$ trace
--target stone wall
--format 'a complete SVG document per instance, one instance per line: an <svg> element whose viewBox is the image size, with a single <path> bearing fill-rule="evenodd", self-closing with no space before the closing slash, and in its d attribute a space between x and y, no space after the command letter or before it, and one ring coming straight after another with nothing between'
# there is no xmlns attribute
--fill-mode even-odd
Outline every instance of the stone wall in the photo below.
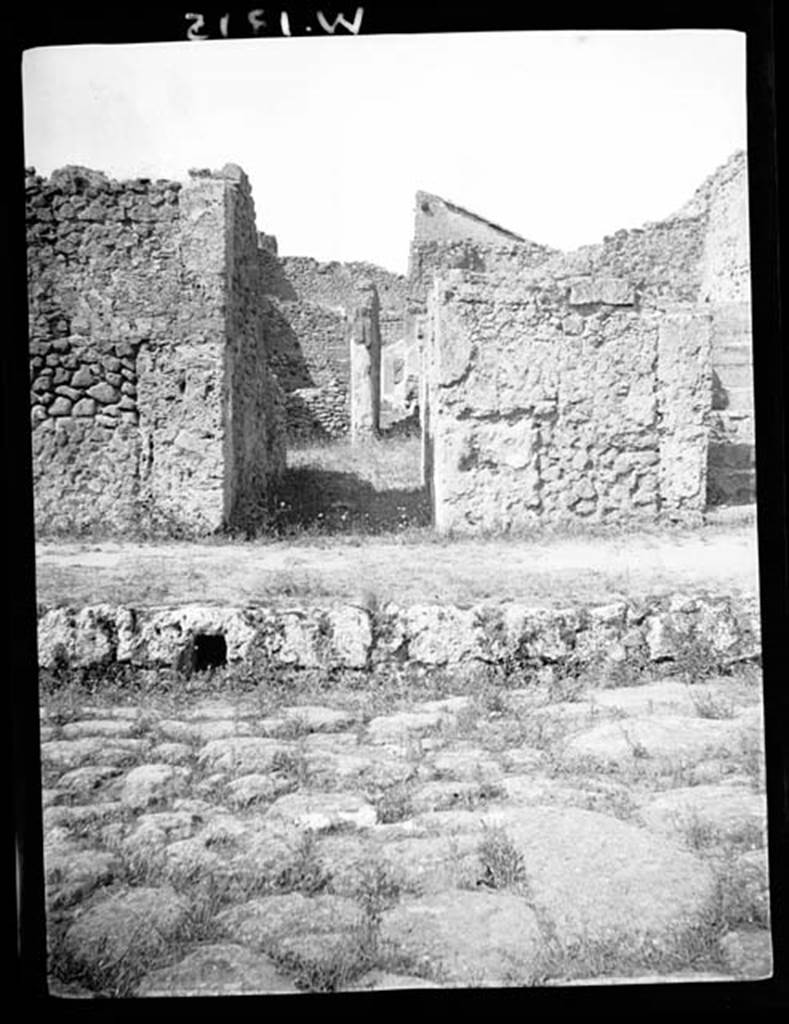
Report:
<svg viewBox="0 0 789 1024"><path fill-rule="evenodd" d="M409 269L409 319L405 353L398 353L400 363L430 367L425 353L427 300L436 277L457 270L496 276L499 300L506 302L508 288L527 284L538 270L543 282L566 282L577 278L626 280L636 289L640 303L656 308L677 302L696 304L709 320L712 368L707 405L707 503L752 501L755 496L755 451L754 446L747 168L745 153L738 152L705 181L682 209L661 221L618 232L598 243L565 254L521 239L437 197L418 192L414 232ZM433 469L432 455L426 438L424 458L426 481ZM424 403L430 382L422 380L420 405ZM393 375L384 361L384 378Z"/></svg>
<svg viewBox="0 0 789 1024"><path fill-rule="evenodd" d="M708 222L701 267L700 301L711 309L713 317L713 395L709 475L711 502L754 501L756 467L752 357L752 338L747 168L744 154L737 154L702 187L708 195Z"/></svg>
<svg viewBox="0 0 789 1024"><path fill-rule="evenodd" d="M505 273L478 275L456 270L436 282L429 306L426 355L425 474L431 486L436 528L442 532L470 533L519 530L539 522L616 521L625 519L698 518L705 503L710 318L690 305L647 303L624 278L557 278L537 271L530 277Z"/></svg>
<svg viewBox="0 0 789 1024"><path fill-rule="evenodd" d="M238 169L195 173L187 184L144 180L116 182L85 168L64 168L45 180L30 172L27 176L28 261L32 436L36 522L38 532L158 530L165 533L210 532L225 526L240 526L267 501L269 485L282 466L283 448L277 437L274 396L268 375L258 300L259 284L253 208L247 181Z"/></svg>

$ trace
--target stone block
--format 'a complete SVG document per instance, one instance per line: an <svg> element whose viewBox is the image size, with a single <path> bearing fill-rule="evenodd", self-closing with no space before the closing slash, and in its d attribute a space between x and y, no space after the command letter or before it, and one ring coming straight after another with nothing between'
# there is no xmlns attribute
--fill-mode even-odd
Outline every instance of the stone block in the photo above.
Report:
<svg viewBox="0 0 789 1024"><path fill-rule="evenodd" d="M73 410L73 415L81 417L90 417L94 415L96 410L96 404L94 400L89 398L83 398L75 403Z"/></svg>
<svg viewBox="0 0 789 1024"><path fill-rule="evenodd" d="M631 306L635 303L635 295L633 287L628 281L620 278L606 277L577 280L570 289L569 305L582 305L601 304Z"/></svg>
<svg viewBox="0 0 789 1024"><path fill-rule="evenodd" d="M119 397L118 391L105 381L88 388L87 395L103 405L109 405L117 401Z"/></svg>
<svg viewBox="0 0 789 1024"><path fill-rule="evenodd" d="M71 383L74 388L87 388L94 384L95 379L89 368L83 365L72 375Z"/></svg>
<svg viewBox="0 0 789 1024"><path fill-rule="evenodd" d="M63 396L59 396L53 401L48 410L50 416L59 417L70 416L73 404L71 400Z"/></svg>

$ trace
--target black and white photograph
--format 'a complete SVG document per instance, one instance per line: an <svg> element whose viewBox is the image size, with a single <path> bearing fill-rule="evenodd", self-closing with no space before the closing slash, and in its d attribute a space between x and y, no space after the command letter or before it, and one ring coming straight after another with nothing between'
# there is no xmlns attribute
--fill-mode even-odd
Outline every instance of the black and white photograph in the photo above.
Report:
<svg viewBox="0 0 789 1024"><path fill-rule="evenodd" d="M773 978L760 572L761 437L754 384L755 319L747 33L725 28L365 32L365 7L327 9L184 12L182 40L31 46L22 55L30 464L32 477L42 860L48 994L66 1000L496 989L754 984Z"/></svg>

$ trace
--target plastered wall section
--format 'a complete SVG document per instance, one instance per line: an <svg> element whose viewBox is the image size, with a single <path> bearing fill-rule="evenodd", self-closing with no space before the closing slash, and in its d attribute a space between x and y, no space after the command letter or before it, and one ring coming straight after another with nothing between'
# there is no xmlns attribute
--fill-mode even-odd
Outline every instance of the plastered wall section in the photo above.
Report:
<svg viewBox="0 0 789 1024"><path fill-rule="evenodd" d="M285 466L285 435L282 405L268 361L269 343L261 310L264 299L258 252L255 210L248 178L235 167L233 177L226 180L224 201L226 221L227 252L225 257L227 278L226 331L224 378L225 431L224 435L225 487L224 515L229 524L237 528L252 527L264 521L271 495Z"/></svg>
<svg viewBox="0 0 789 1024"><path fill-rule="evenodd" d="M578 279L574 283L537 279L514 286L512 281L455 271L436 282L430 300L426 331L424 466L439 532L472 533L520 530L540 522L653 520L662 517L696 519L704 507L706 487L706 394L709 387L709 317L699 315L689 306L641 306L629 282L619 279Z"/></svg>
<svg viewBox="0 0 789 1024"><path fill-rule="evenodd" d="M752 340L750 258L747 164L743 153L726 166L708 202L708 223L701 263L700 301L711 311L713 318L713 388L709 476L711 501L730 502L752 501L755 497L756 475Z"/></svg>
<svg viewBox="0 0 789 1024"><path fill-rule="evenodd" d="M36 523L39 532L126 531L139 528L167 533L208 532L232 523L242 477L232 466L245 464L226 431L226 413L239 375L228 374L228 362L248 360L249 345L233 356L228 353L229 328L239 328L229 287L228 206L234 185L222 178L200 175L184 186L173 182L113 182L97 172L68 167L45 181L32 174L27 178L28 254L32 437ZM266 414L259 402L257 420L245 413L246 422L262 425ZM244 390L235 399L236 406L251 406Z"/></svg>

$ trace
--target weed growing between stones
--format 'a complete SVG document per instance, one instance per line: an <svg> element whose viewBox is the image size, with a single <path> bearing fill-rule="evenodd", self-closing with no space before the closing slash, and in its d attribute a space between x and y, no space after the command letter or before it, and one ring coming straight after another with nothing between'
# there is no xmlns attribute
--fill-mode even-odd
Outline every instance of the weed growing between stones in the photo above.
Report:
<svg viewBox="0 0 789 1024"><path fill-rule="evenodd" d="M697 852L702 853L723 848L730 851L739 849L746 851L763 848L765 841L765 833L762 825L752 821L743 822L735 832L723 831L712 823L703 819L694 808L681 814L675 821L678 829L688 847Z"/></svg>
<svg viewBox="0 0 789 1024"><path fill-rule="evenodd" d="M622 734L631 752L633 758L639 760L644 760L650 757L648 749L638 739L634 739L626 728L622 725Z"/></svg>
<svg viewBox="0 0 789 1024"><path fill-rule="evenodd" d="M275 887L278 891L288 892L297 891L307 895L314 895L326 889L332 879L326 871L318 853L317 839L313 830L309 829L302 835L292 861L276 878Z"/></svg>
<svg viewBox="0 0 789 1024"><path fill-rule="evenodd" d="M627 646L625 657L614 660L601 655L594 664L591 673L594 683L601 688L616 689L648 684L654 680L655 668L649 657L645 643L641 642Z"/></svg>
<svg viewBox="0 0 789 1024"><path fill-rule="evenodd" d="M529 885L523 857L502 826L489 826L483 822L483 837L476 852L481 865L481 871L478 884L495 889L514 889L521 895L529 897Z"/></svg>
<svg viewBox="0 0 789 1024"><path fill-rule="evenodd" d="M761 736L750 730L740 735L740 758L744 770L750 778L752 788L758 792L763 791L765 783L765 764L764 749Z"/></svg>
<svg viewBox="0 0 789 1024"><path fill-rule="evenodd" d="M407 819L412 816L413 812L410 789L406 783L398 782L382 791L375 802L378 821L383 824L390 824Z"/></svg>
<svg viewBox="0 0 789 1024"><path fill-rule="evenodd" d="M49 976L69 986L76 985L94 995L109 998L127 998L134 995L140 979L149 971L159 966L172 950L172 943L156 936L146 923L141 923L127 935L125 951L119 953L109 937L95 943L89 960L76 957L70 948L66 939L66 925L51 928L47 959ZM137 942L139 938L144 938L144 942Z"/></svg>
<svg viewBox="0 0 789 1024"><path fill-rule="evenodd" d="M720 655L711 642L694 623L683 636L674 654L675 671L685 682L691 685L705 680L719 673L727 667L722 664Z"/></svg>
<svg viewBox="0 0 789 1024"><path fill-rule="evenodd" d="M349 931L344 941L338 943L332 938L327 941L325 953L320 956L305 956L289 951L284 953L272 950L273 957L280 967L292 974L295 985L300 989L312 992L333 992L348 988L363 975L373 969L396 969L403 966L403 959L395 948L381 939L381 926L384 913L398 902L403 890L401 882L389 866L374 858L362 864L358 871L353 897L360 910L359 923Z"/></svg>
<svg viewBox="0 0 789 1024"><path fill-rule="evenodd" d="M710 689L697 692L698 688L688 686L690 696L699 717L707 719L729 719L735 717L736 707L733 701L716 696Z"/></svg>
<svg viewBox="0 0 789 1024"><path fill-rule="evenodd" d="M378 860L373 859L364 863L359 873L354 894L354 898L361 908L363 915L363 926L366 938L366 946L372 956L376 956L379 948L380 929L384 912L394 906L400 898L403 888L401 880L397 878L390 867Z"/></svg>
<svg viewBox="0 0 789 1024"><path fill-rule="evenodd" d="M716 883L714 903L714 918L718 934L721 935L738 927L757 927L768 928L770 923L768 902L757 895L748 887L742 885L742 874L737 863L737 853L730 847L712 861Z"/></svg>

